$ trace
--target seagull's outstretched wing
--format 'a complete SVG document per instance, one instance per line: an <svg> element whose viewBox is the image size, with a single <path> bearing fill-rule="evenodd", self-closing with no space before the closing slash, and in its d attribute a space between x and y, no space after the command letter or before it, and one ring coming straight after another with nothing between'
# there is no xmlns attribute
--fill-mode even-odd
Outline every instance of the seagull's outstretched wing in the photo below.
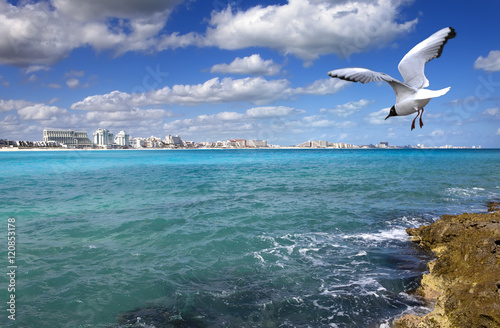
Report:
<svg viewBox="0 0 500 328"><path fill-rule="evenodd" d="M407 53L399 63L398 68L406 84L416 89L427 87L429 86L429 82L424 73L425 64L431 60L440 57L444 46L448 40L456 36L455 29L448 27L440 30L415 46Z"/></svg>
<svg viewBox="0 0 500 328"><path fill-rule="evenodd" d="M364 84L369 82L376 81L384 81L389 83L394 90L396 96L396 100L401 98L410 93L416 92L410 88L402 82L394 78L387 74L373 71L368 69L362 68L345 68L329 71L327 74L333 78L338 78L349 81L354 82L360 82Z"/></svg>

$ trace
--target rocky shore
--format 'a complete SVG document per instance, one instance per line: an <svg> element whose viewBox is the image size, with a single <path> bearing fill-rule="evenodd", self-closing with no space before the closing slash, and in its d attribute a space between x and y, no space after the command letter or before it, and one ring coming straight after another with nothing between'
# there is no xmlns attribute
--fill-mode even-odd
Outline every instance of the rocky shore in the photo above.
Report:
<svg viewBox="0 0 500 328"><path fill-rule="evenodd" d="M436 259L429 263L429 273L424 275L417 293L434 307L432 312L422 317L409 314L396 320L394 326L398 328L443 328L500 327L500 218L499 203L489 203L489 213L477 214L445 215L431 225L407 230L413 241L425 249L429 249L435 254Z"/></svg>

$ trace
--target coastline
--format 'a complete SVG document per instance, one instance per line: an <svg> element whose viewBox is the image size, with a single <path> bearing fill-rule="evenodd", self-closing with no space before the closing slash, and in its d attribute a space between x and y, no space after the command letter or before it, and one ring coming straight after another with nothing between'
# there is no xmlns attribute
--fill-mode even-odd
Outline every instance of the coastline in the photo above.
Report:
<svg viewBox="0 0 500 328"><path fill-rule="evenodd" d="M433 308L432 312L422 316L407 314L394 320L394 326L398 328L441 328L500 327L500 203L491 201L488 205L488 213L465 213L458 215L442 215L440 219L430 225L406 229L407 233L412 236L412 241L418 244L423 249L431 250L435 255L436 259L428 263L429 273L424 275L417 293Z"/></svg>
<svg viewBox="0 0 500 328"><path fill-rule="evenodd" d="M162 150L170 151L174 150L331 150L335 151L340 150L410 150L496 150L500 148L360 148L362 147L354 148L335 148L331 147L323 148L301 147L293 147L282 146L278 147L272 147L252 148L248 147L244 148L174 148L139 148L117 149L93 148L83 148L79 149L75 148L69 148L57 147L53 148L31 147L24 148L14 147L0 147L0 152L11 152L34 151L139 151Z"/></svg>

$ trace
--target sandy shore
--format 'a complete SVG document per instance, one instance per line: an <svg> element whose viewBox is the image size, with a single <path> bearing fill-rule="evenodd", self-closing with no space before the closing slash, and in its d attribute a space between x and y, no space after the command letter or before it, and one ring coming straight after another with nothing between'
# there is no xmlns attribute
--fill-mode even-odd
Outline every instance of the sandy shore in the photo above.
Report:
<svg viewBox="0 0 500 328"><path fill-rule="evenodd" d="M443 328L500 327L500 212L498 207L499 203L490 203L489 213L477 214L443 215L441 219L430 225L407 230L413 241L425 249L429 249L435 254L436 259L428 264L429 272L422 277L421 287L416 292L434 307L432 312L422 317L411 315L406 315L396 320L394 326L400 328Z"/></svg>

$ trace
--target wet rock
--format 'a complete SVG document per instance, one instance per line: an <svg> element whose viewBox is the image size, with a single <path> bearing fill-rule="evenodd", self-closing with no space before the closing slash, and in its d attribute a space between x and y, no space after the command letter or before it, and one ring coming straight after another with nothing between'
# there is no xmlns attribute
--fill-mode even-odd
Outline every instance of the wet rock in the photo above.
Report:
<svg viewBox="0 0 500 328"><path fill-rule="evenodd" d="M413 241L425 249L429 249L435 254L436 259L428 264L429 273L423 276L418 293L426 300L434 305L434 311L422 317L407 315L395 321L395 326L399 328L441 328L500 327L500 211L491 213L481 214L442 215L441 219L430 225L407 230Z"/></svg>

